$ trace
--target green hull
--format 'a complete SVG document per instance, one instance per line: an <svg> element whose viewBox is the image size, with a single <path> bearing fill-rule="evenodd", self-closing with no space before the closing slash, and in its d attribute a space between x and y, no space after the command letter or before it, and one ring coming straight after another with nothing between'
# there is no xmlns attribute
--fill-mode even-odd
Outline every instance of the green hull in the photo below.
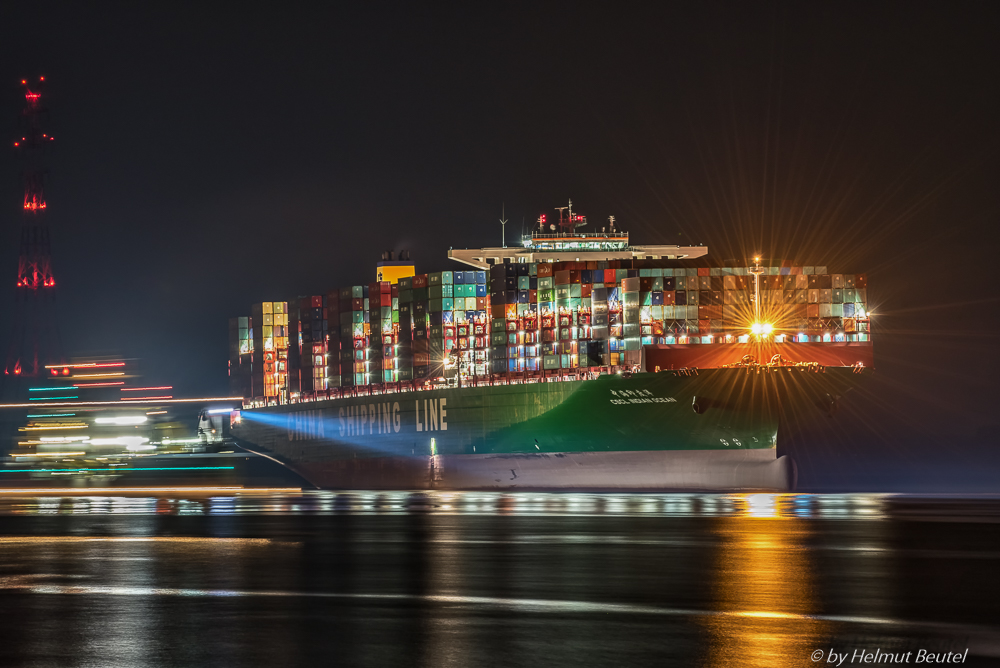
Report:
<svg viewBox="0 0 1000 668"><path fill-rule="evenodd" d="M520 485L517 467L534 463L533 487L562 486L629 488L630 466L664 466L668 474L662 487L715 487L718 470L700 484L697 471L713 469L718 461L723 472L730 467L774 463L779 424L790 412L819 412L828 408L862 376L842 367L819 373L790 368L749 372L745 369L712 369L686 375L680 372L601 377L593 380L456 388L355 397L243 411L233 435L248 448L268 454L290 465L319 486L342 488L489 488ZM564 475L563 468L586 469L593 466L608 470L606 477L589 470L582 476ZM685 471L685 485L671 483L670 466ZM497 470L511 469L519 483L497 480ZM634 477L648 488L651 479L638 471ZM512 470L507 459L500 466L496 458L515 458Z"/></svg>

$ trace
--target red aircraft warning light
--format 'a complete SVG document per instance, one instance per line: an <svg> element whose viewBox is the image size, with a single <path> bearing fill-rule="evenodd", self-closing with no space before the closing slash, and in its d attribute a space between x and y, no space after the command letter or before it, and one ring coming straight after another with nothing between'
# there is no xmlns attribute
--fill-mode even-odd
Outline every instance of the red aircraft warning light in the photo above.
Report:
<svg viewBox="0 0 1000 668"><path fill-rule="evenodd" d="M46 79L40 76L36 83L29 84L27 79L20 80L24 90L25 104L21 114L22 138L13 144L22 160L23 190L23 213L16 285L16 307L14 315L14 331L4 373L29 377L36 377L45 373L44 366L46 362L60 360L61 355L52 298L56 284L52 270L49 228L45 214L47 209L44 188L47 175L43 149L54 140L43 128L46 115L42 99L41 85ZM49 373L54 376L61 372L57 368Z"/></svg>

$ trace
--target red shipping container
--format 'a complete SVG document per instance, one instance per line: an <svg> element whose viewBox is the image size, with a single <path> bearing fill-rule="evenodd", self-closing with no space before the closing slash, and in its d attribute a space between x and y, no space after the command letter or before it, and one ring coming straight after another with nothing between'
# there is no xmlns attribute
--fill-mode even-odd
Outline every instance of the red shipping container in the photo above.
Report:
<svg viewBox="0 0 1000 668"><path fill-rule="evenodd" d="M537 290L532 289L534 290L529 290L529 303L537 303Z"/></svg>
<svg viewBox="0 0 1000 668"><path fill-rule="evenodd" d="M819 304L812 303L810 304L806 304L807 309L806 313L808 318L819 318Z"/></svg>
<svg viewBox="0 0 1000 668"><path fill-rule="evenodd" d="M867 288L867 279L866 274L857 274L855 278L855 288Z"/></svg>
<svg viewBox="0 0 1000 668"><path fill-rule="evenodd" d="M554 274L554 285L567 285L571 283L571 270L557 270Z"/></svg>
<svg viewBox="0 0 1000 668"><path fill-rule="evenodd" d="M699 319L722 319L722 307L713 305L709 306L703 305L698 305L698 313Z"/></svg>
<svg viewBox="0 0 1000 668"><path fill-rule="evenodd" d="M311 296L311 308L322 308L323 304L323 298L321 295Z"/></svg>
<svg viewBox="0 0 1000 668"><path fill-rule="evenodd" d="M492 318L497 319L505 319L505 305L501 303L499 304L491 304L491 312Z"/></svg>
<svg viewBox="0 0 1000 668"><path fill-rule="evenodd" d="M791 275L801 275L802 271L802 267L794 266L792 267L791 268Z"/></svg>
<svg viewBox="0 0 1000 668"><path fill-rule="evenodd" d="M663 296L663 301L664 305L675 305L675 291L669 290L668 291L664 291Z"/></svg>
<svg viewBox="0 0 1000 668"><path fill-rule="evenodd" d="M549 277L553 275L553 263L544 262L542 263L538 263L537 268L537 277Z"/></svg>
<svg viewBox="0 0 1000 668"><path fill-rule="evenodd" d="M606 287L614 285L616 282L616 273L615 269L605 269L604 272L604 282Z"/></svg>
<svg viewBox="0 0 1000 668"><path fill-rule="evenodd" d="M351 300L351 311L360 311L364 310L364 298L355 298Z"/></svg>
<svg viewBox="0 0 1000 668"><path fill-rule="evenodd" d="M370 298L376 295L380 292L380 282L375 282L368 284L369 296Z"/></svg>
<svg viewBox="0 0 1000 668"><path fill-rule="evenodd" d="M383 281L379 283L379 291L382 293L387 294L391 293L391 288L392 284L387 281Z"/></svg>
<svg viewBox="0 0 1000 668"><path fill-rule="evenodd" d="M580 269L571 269L569 273L570 277L569 282L572 284L581 284L582 278L582 274ZM583 264L581 263L573 263L576 264Z"/></svg>
<svg viewBox="0 0 1000 668"><path fill-rule="evenodd" d="M597 261L588 261L585 263L586 265L585 269L590 270L596 270L597 268Z"/></svg>
<svg viewBox="0 0 1000 668"><path fill-rule="evenodd" d="M398 290L399 292L398 284L394 284L391 286L390 295L393 297L398 297Z"/></svg>
<svg viewBox="0 0 1000 668"><path fill-rule="evenodd" d="M592 296L592 284L582 284L581 287L581 298L588 298Z"/></svg>
<svg viewBox="0 0 1000 668"><path fill-rule="evenodd" d="M697 270L697 275L700 276L710 276L710 268L706 267L699 267Z"/></svg>
<svg viewBox="0 0 1000 668"><path fill-rule="evenodd" d="M640 277L640 291L644 292L648 292L652 291L653 278L648 277Z"/></svg>
<svg viewBox="0 0 1000 668"><path fill-rule="evenodd" d="M427 277L426 273L421 275L415 275L413 279L412 288L424 288L428 287Z"/></svg>
<svg viewBox="0 0 1000 668"><path fill-rule="evenodd" d="M392 307L392 295L388 293L382 293L381 296L381 306L386 307Z"/></svg>
<svg viewBox="0 0 1000 668"><path fill-rule="evenodd" d="M698 319L699 334L703 335L708 333L710 329L710 319Z"/></svg>
<svg viewBox="0 0 1000 668"><path fill-rule="evenodd" d="M477 297L476 300L477 306L477 310L487 310L490 306L490 302L489 297Z"/></svg>

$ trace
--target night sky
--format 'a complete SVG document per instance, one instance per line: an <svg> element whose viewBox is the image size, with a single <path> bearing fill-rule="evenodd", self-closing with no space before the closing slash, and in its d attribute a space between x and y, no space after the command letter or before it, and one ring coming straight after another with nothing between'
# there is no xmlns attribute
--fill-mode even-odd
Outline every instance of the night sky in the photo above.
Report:
<svg viewBox="0 0 1000 668"><path fill-rule="evenodd" d="M0 7L0 125L13 140L23 102L19 80L46 75L53 145L47 194L63 341L68 355L110 354L139 358L148 381L174 385L179 395L227 393L227 318L249 314L249 305L371 281L382 250L408 248L420 272L448 269L447 248L499 245L501 207L506 207L508 241L539 215L567 202L599 226L612 214L637 243L706 244L714 259L743 258L755 252L828 266L831 272L868 272L875 320L878 414L859 419L859 443L834 453L818 448L798 458L806 471L831 467L859 481L870 464L918 477L927 471L989 487L1000 470L998 249L1000 114L1000 16L994 3L576 3L556 4L280 3L20 3ZM9 333L20 219L20 164L11 150L0 169L0 266L11 288L0 292L0 338Z"/></svg>

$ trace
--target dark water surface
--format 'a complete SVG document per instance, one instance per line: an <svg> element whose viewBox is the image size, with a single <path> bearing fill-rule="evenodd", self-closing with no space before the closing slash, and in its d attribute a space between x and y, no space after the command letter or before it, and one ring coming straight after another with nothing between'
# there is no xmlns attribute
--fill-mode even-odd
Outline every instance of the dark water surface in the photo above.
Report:
<svg viewBox="0 0 1000 668"><path fill-rule="evenodd" d="M841 665L862 665L864 652L883 652L906 663L968 650L963 665L1000 665L1000 499L845 495L659 495L315 493L75 497L0 495L0 666L617 666L827 666L830 650L847 656ZM873 654L865 665L892 665L886 655Z"/></svg>

